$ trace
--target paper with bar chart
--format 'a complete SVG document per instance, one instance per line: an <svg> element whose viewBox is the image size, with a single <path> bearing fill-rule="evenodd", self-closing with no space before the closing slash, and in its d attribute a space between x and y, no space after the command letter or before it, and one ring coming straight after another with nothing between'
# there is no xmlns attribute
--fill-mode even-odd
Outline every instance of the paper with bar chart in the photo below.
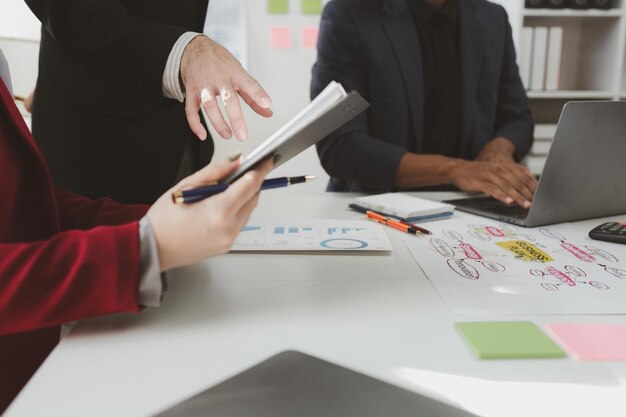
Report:
<svg viewBox="0 0 626 417"><path fill-rule="evenodd" d="M453 219L429 223L425 226L434 233L426 239L406 239L407 248L453 313L468 314L626 314L626 246L591 240L587 235L587 229L564 224L531 229L506 224L459 212Z"/></svg>
<svg viewBox="0 0 626 417"><path fill-rule="evenodd" d="M243 228L231 250L235 252L240 251L351 251L366 252L389 252L393 250L383 226L369 221L310 219L286 220L264 219L251 219L248 225Z"/></svg>

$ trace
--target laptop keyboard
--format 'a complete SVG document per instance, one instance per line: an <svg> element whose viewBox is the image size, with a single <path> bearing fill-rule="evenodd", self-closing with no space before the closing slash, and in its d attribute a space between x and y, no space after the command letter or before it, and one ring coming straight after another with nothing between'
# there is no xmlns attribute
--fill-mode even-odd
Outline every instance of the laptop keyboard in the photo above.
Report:
<svg viewBox="0 0 626 417"><path fill-rule="evenodd" d="M524 219L528 216L529 210L517 205L507 205L491 197L477 197L475 198L471 198L447 201L447 203L452 204L461 208L464 207L476 210L487 211L495 213L509 218Z"/></svg>

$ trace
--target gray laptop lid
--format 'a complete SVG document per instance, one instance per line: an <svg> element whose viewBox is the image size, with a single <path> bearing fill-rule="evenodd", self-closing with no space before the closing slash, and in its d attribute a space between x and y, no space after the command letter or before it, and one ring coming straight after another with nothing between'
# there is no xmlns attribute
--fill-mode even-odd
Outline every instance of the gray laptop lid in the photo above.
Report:
<svg viewBox="0 0 626 417"><path fill-rule="evenodd" d="M198 417L202 416L221 417L365 417L467 417L473 415L429 398L394 386L336 365L299 352L283 352L184 402L162 413L157 417Z"/></svg>
<svg viewBox="0 0 626 417"><path fill-rule="evenodd" d="M527 227L626 213L626 101L603 101L601 102L572 102L565 104L552 146L545 165L533 203L526 222Z"/></svg>

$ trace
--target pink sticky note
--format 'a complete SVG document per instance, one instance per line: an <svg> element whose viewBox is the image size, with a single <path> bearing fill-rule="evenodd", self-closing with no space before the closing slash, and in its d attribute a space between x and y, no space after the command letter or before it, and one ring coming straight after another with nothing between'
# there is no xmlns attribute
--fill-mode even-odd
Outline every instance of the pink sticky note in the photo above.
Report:
<svg viewBox="0 0 626 417"><path fill-rule="evenodd" d="M287 49L293 47L293 41L292 32L290 27L272 27L270 30L270 44L271 48L278 49Z"/></svg>
<svg viewBox="0 0 626 417"><path fill-rule="evenodd" d="M605 360L626 360L626 326L621 325L601 324L583 324L564 323L560 324L546 324L546 328L556 341L560 344L573 356L577 359L582 361Z"/></svg>
<svg viewBox="0 0 626 417"><path fill-rule="evenodd" d="M315 27L306 27L302 29L302 46L305 48L316 48L319 32L319 28Z"/></svg>

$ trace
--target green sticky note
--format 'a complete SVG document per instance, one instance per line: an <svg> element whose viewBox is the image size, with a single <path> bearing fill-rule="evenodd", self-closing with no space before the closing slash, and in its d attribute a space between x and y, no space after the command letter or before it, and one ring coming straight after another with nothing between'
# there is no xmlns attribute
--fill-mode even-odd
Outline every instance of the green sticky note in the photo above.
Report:
<svg viewBox="0 0 626 417"><path fill-rule="evenodd" d="M461 333L478 358L483 359L545 358L561 358L566 357L565 352L532 322L465 322L456 323L456 327Z"/></svg>
<svg viewBox="0 0 626 417"><path fill-rule="evenodd" d="M322 0L301 0L301 9L303 14L321 14L323 7L323 5Z"/></svg>
<svg viewBox="0 0 626 417"><path fill-rule="evenodd" d="M289 0L267 0L267 9L268 13L273 14L285 14L289 13Z"/></svg>

